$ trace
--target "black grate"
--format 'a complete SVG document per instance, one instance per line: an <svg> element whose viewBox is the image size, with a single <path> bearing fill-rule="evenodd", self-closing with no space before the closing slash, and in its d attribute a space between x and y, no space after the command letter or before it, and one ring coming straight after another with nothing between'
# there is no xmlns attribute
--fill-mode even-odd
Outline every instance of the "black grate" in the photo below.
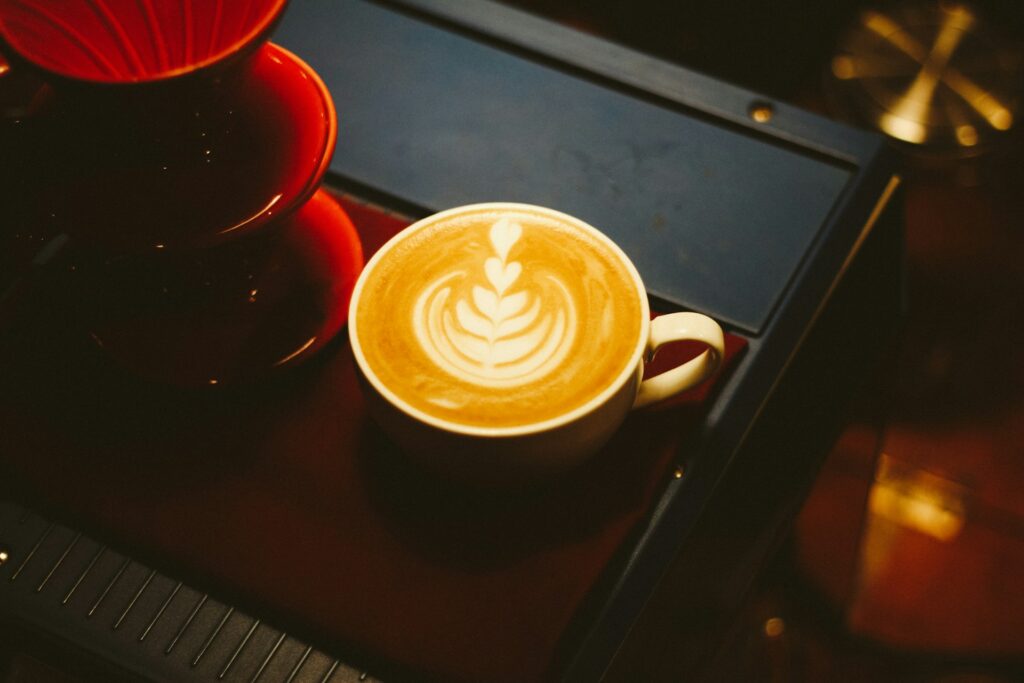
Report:
<svg viewBox="0 0 1024 683"><path fill-rule="evenodd" d="M112 549L87 536L8 501L0 500L0 620L20 623L42 630L133 674L155 681L221 681L245 683L344 683L379 680L258 619Z"/></svg>

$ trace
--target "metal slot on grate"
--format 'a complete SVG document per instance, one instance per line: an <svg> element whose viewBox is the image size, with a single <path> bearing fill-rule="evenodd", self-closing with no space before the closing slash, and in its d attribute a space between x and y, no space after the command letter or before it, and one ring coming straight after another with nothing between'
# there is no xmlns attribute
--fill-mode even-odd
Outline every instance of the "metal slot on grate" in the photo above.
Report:
<svg viewBox="0 0 1024 683"><path fill-rule="evenodd" d="M138 562L70 528L45 519L16 504L0 499L0 616L12 618L70 642L118 668L153 681L223 681L245 683L343 683L378 680L241 611Z"/></svg>

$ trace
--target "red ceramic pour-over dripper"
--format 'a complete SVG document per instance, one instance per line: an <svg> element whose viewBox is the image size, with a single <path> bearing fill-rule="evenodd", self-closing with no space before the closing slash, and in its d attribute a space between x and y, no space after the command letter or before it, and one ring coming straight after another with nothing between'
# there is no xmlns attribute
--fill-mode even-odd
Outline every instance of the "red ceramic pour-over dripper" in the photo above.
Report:
<svg viewBox="0 0 1024 683"><path fill-rule="evenodd" d="M263 40L285 6L283 0L243 0L235 3L156 0L65 0L57 11L53 3L40 0L0 0L0 51L6 52L15 67L34 71L52 86L54 93L47 113L49 133L40 150L40 163L49 166L48 194L39 221L115 252L206 246L236 238L306 200L318 185L333 148L334 115L329 96L307 83L312 72L294 57L265 49Z"/></svg>
<svg viewBox="0 0 1024 683"><path fill-rule="evenodd" d="M0 0L0 35L11 51L35 68L57 77L77 82L117 84L165 81L178 76L187 76L212 66L220 66L258 48L280 16L288 0L64 0L58 4L50 0Z"/></svg>
<svg viewBox="0 0 1024 683"><path fill-rule="evenodd" d="M285 6L284 0L252 0L238 3L143 0L68 0L57 13L51 3L27 0L0 0L0 44L16 68L34 70L52 86L53 96L44 118L48 134L40 144L43 190L27 221L37 234L67 232L93 261L81 269L78 286L90 294L91 335L113 356L139 374L179 384L209 384L242 379L303 359L325 344L342 327L352 284L363 262L358 239L342 209L317 189L334 148L336 118L329 94L316 74L292 54L263 40Z"/></svg>

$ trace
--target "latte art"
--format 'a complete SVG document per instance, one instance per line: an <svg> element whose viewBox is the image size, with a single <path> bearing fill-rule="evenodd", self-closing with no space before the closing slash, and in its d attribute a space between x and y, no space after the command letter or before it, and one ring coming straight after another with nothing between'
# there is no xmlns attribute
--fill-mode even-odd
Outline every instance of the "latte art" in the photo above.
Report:
<svg viewBox="0 0 1024 683"><path fill-rule="evenodd" d="M555 212L484 208L434 216L417 224L383 247L361 277L352 318L353 347L374 386L386 388L390 402L449 423L477 427L498 428L532 425L559 418L583 406L637 366L645 309L631 268L604 237Z"/></svg>
<svg viewBox="0 0 1024 683"><path fill-rule="evenodd" d="M414 330L422 349L440 369L462 380L492 387L510 387L536 381L556 368L565 358L575 339L577 320L575 306L568 288L558 277L548 274L532 287L517 288L524 268L520 261L510 260L509 252L522 236L522 226L503 216L491 226L488 236L495 253L485 259L479 272L456 271L431 283L419 297L414 310ZM468 280L472 282L471 297L452 299L453 286Z"/></svg>

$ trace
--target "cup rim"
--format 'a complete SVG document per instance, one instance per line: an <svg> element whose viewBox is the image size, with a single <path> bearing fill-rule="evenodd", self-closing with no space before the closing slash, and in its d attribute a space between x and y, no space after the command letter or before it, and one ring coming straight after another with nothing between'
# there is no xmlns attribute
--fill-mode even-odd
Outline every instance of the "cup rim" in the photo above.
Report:
<svg viewBox="0 0 1024 683"><path fill-rule="evenodd" d="M645 287L635 266L622 249L604 233L580 219L555 209L521 202L482 202L453 207L433 214L416 221L389 239L366 263L353 289L348 312L348 335L352 352L361 372L374 389L391 405L415 420L446 432L467 436L501 438L524 436L546 432L573 423L603 406L636 374L650 334L650 309ZM490 211L494 210L520 211L540 213L565 222L589 234L616 256L631 277L640 306L637 341L628 361L618 375L597 394L580 406L547 420L522 425L491 427L464 424L436 417L414 407L398 396L379 379L367 362L359 341L357 316L358 304L365 284L377 264L397 245L411 235L453 215L477 211Z"/></svg>

